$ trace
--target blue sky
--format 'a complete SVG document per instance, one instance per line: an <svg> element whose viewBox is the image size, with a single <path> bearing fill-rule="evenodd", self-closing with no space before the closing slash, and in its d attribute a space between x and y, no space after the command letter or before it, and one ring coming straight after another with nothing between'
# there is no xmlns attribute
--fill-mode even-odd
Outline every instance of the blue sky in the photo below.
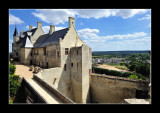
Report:
<svg viewBox="0 0 160 113"><path fill-rule="evenodd" d="M29 29L28 25L32 25L33 27L37 27L37 21L43 22L42 23L42 27L45 33L48 33L49 29L49 25L51 25L51 24L56 26L56 30L59 30L68 27L68 17L70 16L75 18L75 26L80 38L89 46L92 48L92 51L107 51L130 50L151 50L151 10L149 9L10 9L9 12L9 50L11 53L12 49L11 45L13 41L13 35L15 27L15 23L16 24L18 31L19 35L21 30L25 31Z"/></svg>

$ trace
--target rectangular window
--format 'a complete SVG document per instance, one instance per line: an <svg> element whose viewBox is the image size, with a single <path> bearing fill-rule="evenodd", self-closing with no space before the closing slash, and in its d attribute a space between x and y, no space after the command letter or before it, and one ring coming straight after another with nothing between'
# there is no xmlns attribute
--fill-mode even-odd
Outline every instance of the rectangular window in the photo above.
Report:
<svg viewBox="0 0 160 113"><path fill-rule="evenodd" d="M91 69L89 69L89 75L91 75Z"/></svg>
<svg viewBox="0 0 160 113"><path fill-rule="evenodd" d="M43 48L44 54L45 56L46 54L46 48Z"/></svg>
<svg viewBox="0 0 160 113"><path fill-rule="evenodd" d="M47 63L47 69L48 67L48 61Z"/></svg>
<svg viewBox="0 0 160 113"><path fill-rule="evenodd" d="M30 55L32 56L32 51Z"/></svg>
<svg viewBox="0 0 160 113"><path fill-rule="evenodd" d="M68 55L68 50L70 49L66 48L65 49L65 55Z"/></svg>
<svg viewBox="0 0 160 113"><path fill-rule="evenodd" d="M78 49L77 51L77 56L78 54Z"/></svg>
<svg viewBox="0 0 160 113"><path fill-rule="evenodd" d="M73 63L71 63L72 68L73 67Z"/></svg>
<svg viewBox="0 0 160 113"><path fill-rule="evenodd" d="M64 71L66 71L66 63L64 66Z"/></svg>
<svg viewBox="0 0 160 113"><path fill-rule="evenodd" d="M57 57L61 56L60 55L59 51L57 51Z"/></svg>
<svg viewBox="0 0 160 113"><path fill-rule="evenodd" d="M18 52L16 52L16 56L18 56Z"/></svg>

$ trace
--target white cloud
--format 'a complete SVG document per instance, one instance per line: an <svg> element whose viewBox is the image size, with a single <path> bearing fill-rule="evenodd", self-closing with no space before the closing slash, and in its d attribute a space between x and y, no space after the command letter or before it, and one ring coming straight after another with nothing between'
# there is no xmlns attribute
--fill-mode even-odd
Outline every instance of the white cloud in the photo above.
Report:
<svg viewBox="0 0 160 113"><path fill-rule="evenodd" d="M23 21L19 18L11 14L9 14L9 25L21 24L25 22Z"/></svg>
<svg viewBox="0 0 160 113"><path fill-rule="evenodd" d="M45 34L49 33L50 27L51 26L43 26L42 28L45 33ZM64 27L56 27L55 25L55 31L56 31L66 28Z"/></svg>
<svg viewBox="0 0 160 113"><path fill-rule="evenodd" d="M70 16L74 17L75 15L75 13L67 9L37 9L36 12L31 13L34 15L34 16L39 18L43 21L47 23L51 23L55 25L59 24L61 24L59 23L64 24L64 22L68 21L68 17Z"/></svg>
<svg viewBox="0 0 160 113"><path fill-rule="evenodd" d="M13 40L9 39L9 52L12 52L12 46Z"/></svg>
<svg viewBox="0 0 160 113"><path fill-rule="evenodd" d="M108 40L117 39L121 40L124 39L130 39L142 37L147 35L147 33L143 32L138 32L130 34L128 34L120 35L122 34L114 35L100 36L96 35L100 32L99 31L98 29L94 29L87 28L79 30L76 32L80 35L79 36L85 39L93 39L91 40L96 39Z"/></svg>
<svg viewBox="0 0 160 113"><path fill-rule="evenodd" d="M29 30L29 26L28 24L25 28L28 30ZM37 28L34 26L32 26L32 29Z"/></svg>
<svg viewBox="0 0 160 113"><path fill-rule="evenodd" d="M147 36L147 33L143 32L140 32L125 34L110 35L104 36L100 36L98 35L99 31L98 29L92 29L87 28L79 30L77 32L79 35L79 37L85 39L82 41L86 42L86 44L90 46L93 50L97 50L97 46L99 49L100 50L105 50L103 49L112 50L124 49L125 51L125 47L127 49L132 49L136 48L141 49L140 47L146 48L150 46L150 41L151 43L150 37L144 37Z"/></svg>
<svg viewBox="0 0 160 113"><path fill-rule="evenodd" d="M149 27L151 27L151 21L148 26Z"/></svg>
<svg viewBox="0 0 160 113"><path fill-rule="evenodd" d="M147 20L151 19L151 15L149 14L145 15L144 17L137 19L140 20Z"/></svg>
<svg viewBox="0 0 160 113"><path fill-rule="evenodd" d="M43 21L47 23L51 23L55 25L57 25L61 23L62 24L64 24L67 20L68 22L68 17L71 16L71 17L75 17L76 15L81 18L93 18L98 19L103 17L116 16L123 17L121 18L126 19L132 17L137 14L143 14L147 12L149 10L147 9L37 9L36 12L32 12L32 14L36 17L37 17Z"/></svg>
<svg viewBox="0 0 160 113"><path fill-rule="evenodd" d="M147 35L147 33L141 32L137 32L135 33L129 34L119 35L121 34L116 35L104 36L103 39L121 39L119 40L128 39L132 39L142 37Z"/></svg>
<svg viewBox="0 0 160 113"><path fill-rule="evenodd" d="M80 37L82 37L86 39L90 38L94 39L92 38L97 38L97 35L96 34L100 31L97 29L92 29L87 28L79 30L76 32L78 33Z"/></svg>
<svg viewBox="0 0 160 113"><path fill-rule="evenodd" d="M112 14L114 16L119 16L125 19L128 18L132 17L137 14L143 14L147 12L147 10L145 9L120 9L118 10L114 10Z"/></svg>

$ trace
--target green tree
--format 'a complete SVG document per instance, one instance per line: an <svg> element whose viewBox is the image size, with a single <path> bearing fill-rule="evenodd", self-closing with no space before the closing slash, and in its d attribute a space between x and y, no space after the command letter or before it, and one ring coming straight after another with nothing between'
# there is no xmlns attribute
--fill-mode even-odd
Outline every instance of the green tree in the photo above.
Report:
<svg viewBox="0 0 160 113"><path fill-rule="evenodd" d="M19 81L17 80L19 80L19 76L18 75L10 74L9 75L9 83L10 91L10 95L14 96L14 94L15 96L18 90L21 85Z"/></svg>
<svg viewBox="0 0 160 113"><path fill-rule="evenodd" d="M16 69L15 65L14 65L10 63L9 66L10 73L9 71L10 74L14 74L14 73Z"/></svg>

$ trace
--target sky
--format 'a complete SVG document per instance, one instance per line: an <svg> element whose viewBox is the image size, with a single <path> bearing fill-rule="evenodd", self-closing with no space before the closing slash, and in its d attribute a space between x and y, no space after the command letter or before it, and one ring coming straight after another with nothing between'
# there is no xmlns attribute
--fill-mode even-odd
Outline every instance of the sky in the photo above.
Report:
<svg viewBox="0 0 160 113"><path fill-rule="evenodd" d="M29 30L29 25L31 25L34 27L32 28L37 27L37 22L42 22L42 28L45 33L48 33L50 28L49 26L51 25L55 25L56 26L55 30L59 30L68 27L68 17L71 17L70 16L75 18L75 27L79 36L86 44L87 45L92 48L92 51L112 51L135 50L151 50L151 9L9 9L9 52L13 51L12 50L13 35L14 31L16 25L18 32L20 35L20 31L24 30L25 31Z"/></svg>

